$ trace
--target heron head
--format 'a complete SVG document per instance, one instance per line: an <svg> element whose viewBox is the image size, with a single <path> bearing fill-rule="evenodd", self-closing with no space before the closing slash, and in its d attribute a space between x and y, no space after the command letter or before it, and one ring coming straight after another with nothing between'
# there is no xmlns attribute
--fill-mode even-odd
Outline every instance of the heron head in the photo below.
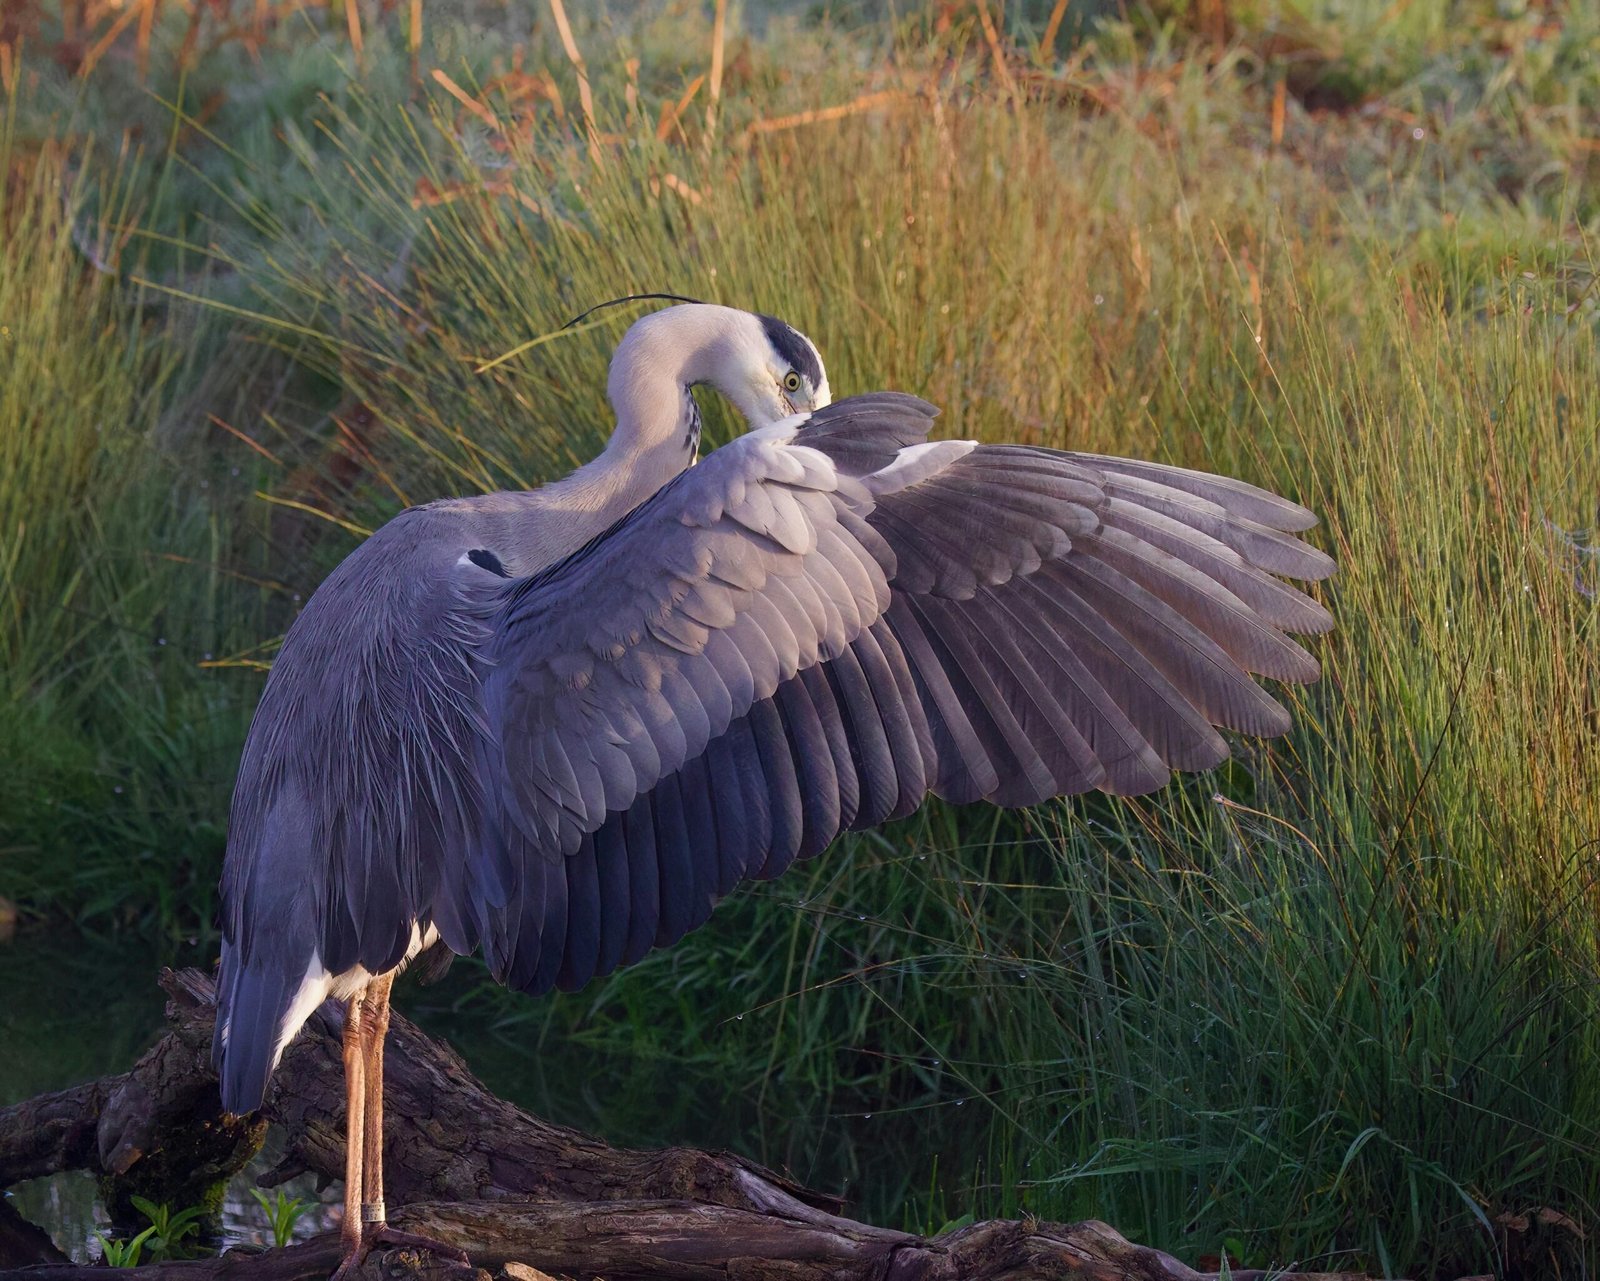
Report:
<svg viewBox="0 0 1600 1281"><path fill-rule="evenodd" d="M831 393L819 353L812 342L792 326L772 316L686 300L682 303L638 319L623 338L612 366L611 393L619 409L637 389L650 385L652 378L664 374L683 386L708 385L726 397L752 428L760 428L796 414L812 412L831 403ZM667 295L640 295L632 297L663 297Z"/></svg>
<svg viewBox="0 0 1600 1281"><path fill-rule="evenodd" d="M691 380L713 387L730 401L752 428L760 428L795 414L812 412L831 403L831 393L819 353L812 342L793 327L773 316L715 307L714 336L701 347L691 366Z"/></svg>
<svg viewBox="0 0 1600 1281"><path fill-rule="evenodd" d="M754 349L744 372L748 377L750 399L756 404L747 406L731 389L724 389L754 426L759 419L769 422L794 414L814 411L831 403L831 392L819 352L810 339L785 322L769 315L755 314L753 318L759 327L762 341L750 344Z"/></svg>

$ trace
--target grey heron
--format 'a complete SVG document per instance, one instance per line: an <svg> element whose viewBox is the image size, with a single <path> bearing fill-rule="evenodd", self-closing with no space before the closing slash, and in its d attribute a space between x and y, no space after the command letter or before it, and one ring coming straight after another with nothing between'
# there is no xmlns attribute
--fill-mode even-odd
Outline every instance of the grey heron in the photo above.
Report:
<svg viewBox="0 0 1600 1281"><path fill-rule="evenodd" d="M1230 755L1219 729L1270 737L1289 728L1288 713L1253 677L1310 683L1319 664L1289 636L1328 630L1328 611L1286 581L1325 578L1334 561L1294 536L1317 523L1307 509L1240 481L1159 464L1034 447L928 439L937 409L912 395L879 392L833 402L817 348L783 321L724 307L692 303L658 310L633 324L615 352L607 387L617 423L604 452L566 478L533 491L441 500L401 512L335 567L288 631L248 734L234 796L223 881L223 940L214 1056L227 1111L255 1110L285 1046L323 1000L343 1000L348 1135L343 1238L349 1265L383 1232L382 1059L391 983L402 967L438 941L460 955L480 950L495 979L528 993L577 988L687 934L745 879L774 877L850 830L909 814L929 795L1017 807L1091 789L1136 796ZM698 384L721 391L751 430L699 460Z"/></svg>

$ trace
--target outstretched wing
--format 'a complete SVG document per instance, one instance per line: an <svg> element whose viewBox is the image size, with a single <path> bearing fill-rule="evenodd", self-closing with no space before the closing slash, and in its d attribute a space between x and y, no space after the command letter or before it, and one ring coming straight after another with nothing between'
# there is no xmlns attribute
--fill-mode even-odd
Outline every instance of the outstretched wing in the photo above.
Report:
<svg viewBox="0 0 1600 1281"><path fill-rule="evenodd" d="M590 547L513 589L496 620L484 693L488 748L483 836L453 892L498 978L524 990L575 986L683 936L744 878L774 876L839 833L911 812L928 793L1016 806L1093 788L1131 795L1162 786L1172 769L1208 768L1229 754L1217 727L1270 736L1288 728L1287 713L1251 677L1314 681L1318 666L1286 633L1326 630L1327 612L1279 578L1321 579L1334 563L1291 535L1316 523L1306 510L1241 482L1157 465L1025 447L925 440L936 409L907 395L857 397L737 440L682 475Z"/></svg>

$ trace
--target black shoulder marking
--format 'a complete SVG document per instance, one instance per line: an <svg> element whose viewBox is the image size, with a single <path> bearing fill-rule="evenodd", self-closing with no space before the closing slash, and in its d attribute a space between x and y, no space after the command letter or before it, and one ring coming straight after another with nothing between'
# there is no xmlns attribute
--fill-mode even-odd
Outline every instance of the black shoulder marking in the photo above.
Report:
<svg viewBox="0 0 1600 1281"><path fill-rule="evenodd" d="M509 578L510 574L496 555L491 551L479 548L470 550L467 554L469 560L476 565L501 577Z"/></svg>
<svg viewBox="0 0 1600 1281"><path fill-rule="evenodd" d="M815 352L810 343L788 324L774 317L763 314L757 314L771 345L791 367L809 379L814 387L821 382L822 370Z"/></svg>

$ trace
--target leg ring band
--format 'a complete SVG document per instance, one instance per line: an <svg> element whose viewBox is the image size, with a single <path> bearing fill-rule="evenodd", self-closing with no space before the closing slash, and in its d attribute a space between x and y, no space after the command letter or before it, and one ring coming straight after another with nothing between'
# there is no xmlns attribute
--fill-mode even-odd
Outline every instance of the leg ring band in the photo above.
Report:
<svg viewBox="0 0 1600 1281"><path fill-rule="evenodd" d="M385 1201L380 1201L364 1203L361 1208L361 1218L364 1223L386 1223L386 1210Z"/></svg>

